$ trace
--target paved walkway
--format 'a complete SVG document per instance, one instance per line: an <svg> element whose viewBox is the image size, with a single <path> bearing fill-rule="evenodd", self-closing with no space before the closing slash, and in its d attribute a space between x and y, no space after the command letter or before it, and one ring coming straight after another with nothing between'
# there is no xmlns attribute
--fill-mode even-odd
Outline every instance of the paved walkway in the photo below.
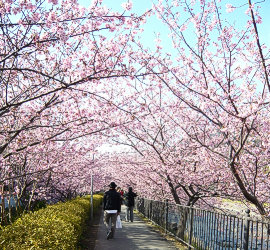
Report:
<svg viewBox="0 0 270 250"><path fill-rule="evenodd" d="M124 217L125 219L125 206L122 206L122 210L121 215L123 229L116 229L115 235L114 239L106 240L106 228L103 222L103 215L101 216L100 221L98 232L97 239L95 243L95 250L124 250L147 249L164 250L177 249L173 244L162 237L150 227L146 224L134 213L134 222L125 222Z"/></svg>

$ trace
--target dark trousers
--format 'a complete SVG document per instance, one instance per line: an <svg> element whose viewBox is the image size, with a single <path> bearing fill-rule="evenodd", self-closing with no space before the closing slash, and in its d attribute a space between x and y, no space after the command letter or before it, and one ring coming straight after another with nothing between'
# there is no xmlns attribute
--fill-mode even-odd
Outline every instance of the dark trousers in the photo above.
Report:
<svg viewBox="0 0 270 250"><path fill-rule="evenodd" d="M129 208L127 205L126 210L126 220L129 221L129 219L132 223L133 222L134 216L133 217L133 212L134 206L130 206Z"/></svg>

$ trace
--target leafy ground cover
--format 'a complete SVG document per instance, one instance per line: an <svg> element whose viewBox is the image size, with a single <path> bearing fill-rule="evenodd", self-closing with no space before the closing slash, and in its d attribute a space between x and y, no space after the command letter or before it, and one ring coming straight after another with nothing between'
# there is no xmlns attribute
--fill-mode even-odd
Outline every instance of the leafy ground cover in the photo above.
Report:
<svg viewBox="0 0 270 250"><path fill-rule="evenodd" d="M5 250L6 249L76 249L86 223L90 214L90 199L89 195L84 197L80 197L64 203L56 203L58 204L48 206L35 212L31 212L24 215L11 225L7 226L3 228L0 237L0 248ZM93 204L94 213L99 207L102 200L102 195L94 195Z"/></svg>

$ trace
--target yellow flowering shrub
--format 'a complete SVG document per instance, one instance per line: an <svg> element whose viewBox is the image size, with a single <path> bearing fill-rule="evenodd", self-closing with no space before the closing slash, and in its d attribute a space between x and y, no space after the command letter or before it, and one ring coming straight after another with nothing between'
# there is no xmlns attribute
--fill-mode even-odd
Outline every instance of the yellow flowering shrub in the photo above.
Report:
<svg viewBox="0 0 270 250"><path fill-rule="evenodd" d="M15 250L24 249L22 250L31 249L77 249L77 245L82 233L83 228L90 214L90 195L82 198L78 198L64 203L58 203L54 205L50 205L35 212L31 212L24 215L11 225L1 228L0 235L0 249L7 250L13 249ZM94 195L93 200L93 209L95 213L102 201L102 195Z"/></svg>

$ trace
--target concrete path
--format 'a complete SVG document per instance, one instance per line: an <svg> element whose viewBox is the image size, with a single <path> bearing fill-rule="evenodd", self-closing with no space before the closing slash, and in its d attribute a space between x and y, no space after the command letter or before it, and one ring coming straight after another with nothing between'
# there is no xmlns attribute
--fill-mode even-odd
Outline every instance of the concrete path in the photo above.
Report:
<svg viewBox="0 0 270 250"><path fill-rule="evenodd" d="M103 215L101 216L100 221L98 232L97 239L95 243L95 250L125 250L146 249L167 250L173 249L177 249L173 244L162 237L158 233L153 230L147 225L134 213L134 222L125 222L124 217L125 219L125 206L122 206L122 210L121 215L123 229L116 229L115 235L114 239L106 240L106 228L103 222Z"/></svg>

